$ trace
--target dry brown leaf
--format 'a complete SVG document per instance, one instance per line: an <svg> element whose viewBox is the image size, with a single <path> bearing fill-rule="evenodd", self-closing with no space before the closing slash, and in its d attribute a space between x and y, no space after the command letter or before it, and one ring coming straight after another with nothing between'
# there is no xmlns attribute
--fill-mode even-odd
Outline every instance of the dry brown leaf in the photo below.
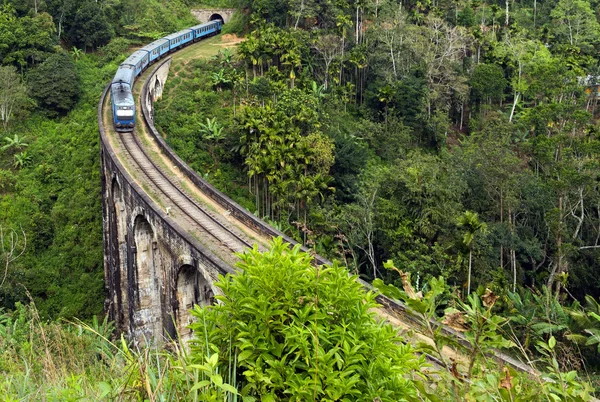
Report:
<svg viewBox="0 0 600 402"><path fill-rule="evenodd" d="M467 330L467 328L465 325L466 322L463 315L460 311L454 311L445 315L444 319L443 324L447 325L456 330L463 332Z"/></svg>
<svg viewBox="0 0 600 402"><path fill-rule="evenodd" d="M500 383L500 388L504 388L508 390L512 389L512 381L513 377L511 376L507 367L503 367L504 376Z"/></svg>
<svg viewBox="0 0 600 402"><path fill-rule="evenodd" d="M450 358L451 362L450 373L451 371L452 376L460 380L463 380L463 375L461 374L460 373L457 368L457 363L454 359Z"/></svg>
<svg viewBox="0 0 600 402"><path fill-rule="evenodd" d="M410 282L410 274L404 272L400 270L396 270L399 272L402 282L404 291L405 291L408 296L412 299L421 299L422 297L422 292L416 293Z"/></svg>
<svg viewBox="0 0 600 402"><path fill-rule="evenodd" d="M482 299L484 306L489 308L493 306L495 304L499 297L493 293L493 291L488 288L487 287L485 293L482 297Z"/></svg>

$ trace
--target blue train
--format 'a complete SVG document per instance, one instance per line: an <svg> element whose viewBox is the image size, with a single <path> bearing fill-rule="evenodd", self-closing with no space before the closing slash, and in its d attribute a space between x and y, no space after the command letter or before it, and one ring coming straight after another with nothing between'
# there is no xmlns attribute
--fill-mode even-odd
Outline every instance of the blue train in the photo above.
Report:
<svg viewBox="0 0 600 402"><path fill-rule="evenodd" d="M168 53L204 38L220 33L223 22L219 20L194 26L161 38L143 47L129 56L119 67L111 84L111 94L113 114L113 121L116 131L121 132L133 131L135 124L136 109L132 91L135 79L150 65Z"/></svg>

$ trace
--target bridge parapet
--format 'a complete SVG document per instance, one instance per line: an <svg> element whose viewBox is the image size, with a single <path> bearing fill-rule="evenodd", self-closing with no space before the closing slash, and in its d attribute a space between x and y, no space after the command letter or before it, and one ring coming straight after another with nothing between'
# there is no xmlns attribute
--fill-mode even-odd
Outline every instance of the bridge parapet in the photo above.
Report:
<svg viewBox="0 0 600 402"><path fill-rule="evenodd" d="M148 80L144 87L146 92L142 98L143 106L148 113L149 118L153 121L154 111L154 102L162 97L163 92L168 76L172 60L170 57L161 63Z"/></svg>

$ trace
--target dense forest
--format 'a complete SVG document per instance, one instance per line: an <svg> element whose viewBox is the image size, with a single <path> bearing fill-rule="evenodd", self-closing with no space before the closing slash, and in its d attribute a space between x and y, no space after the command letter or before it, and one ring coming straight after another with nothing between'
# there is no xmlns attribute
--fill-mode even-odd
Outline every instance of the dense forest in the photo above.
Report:
<svg viewBox="0 0 600 402"><path fill-rule="evenodd" d="M102 313L104 296L103 291L100 170L96 109L99 96L132 46L145 44L157 36L196 23L184 2L134 1L100 2L82 0L28 1L15 0L0 2L0 119L3 125L0 147L0 222L3 265L0 274L0 305L11 309L16 302L27 302L33 297L43 318L86 317Z"/></svg>
<svg viewBox="0 0 600 402"><path fill-rule="evenodd" d="M391 258L405 271L422 278L443 275L464 291L484 283L514 290L519 286L564 288L577 298L600 294L595 277L598 267L600 225L596 130L599 28L594 4L586 1L522 2L397 2L381 0L360 2L286 1L250 2L249 21L254 29L239 49L242 66L225 64L212 77L216 90L230 89L235 102L242 103L232 123L226 123L224 137L237 152L231 157L247 174L256 212L284 225L300 222L317 249L328 254L340 236L352 254L351 263L370 277L380 277L382 263Z"/></svg>
<svg viewBox="0 0 600 402"><path fill-rule="evenodd" d="M216 307L195 308L197 340L189 350L134 349L125 340L111 339L111 324L91 317L103 313L99 145L96 121L97 100L121 61L136 47L195 22L188 9L197 2L181 0L2 0L0 6L0 299L0 372L7 375L0 388L9 400L139 400L434 400L589 400L597 375L600 326L600 284L595 280L600 264L600 182L598 116L600 28L597 1L584 0L532 1L264 0L204 1L204 5L234 7L238 10L224 31L246 37L235 52L222 51L213 60L188 63L167 86L166 97L158 103L156 123L174 149L198 172L250 210L319 253L337 261L331 269L311 268L309 255L275 242L270 253L247 252L242 258L244 274L218 282L224 294ZM415 312L432 344L413 346L372 316L373 294L363 292L342 267L375 284L381 292L406 302ZM488 357L501 347L542 370L531 376L498 366ZM462 330L467 343L460 345L428 324L433 320ZM466 357L464 362L452 361L441 351L450 344ZM434 371L419 351L441 358L445 370Z"/></svg>

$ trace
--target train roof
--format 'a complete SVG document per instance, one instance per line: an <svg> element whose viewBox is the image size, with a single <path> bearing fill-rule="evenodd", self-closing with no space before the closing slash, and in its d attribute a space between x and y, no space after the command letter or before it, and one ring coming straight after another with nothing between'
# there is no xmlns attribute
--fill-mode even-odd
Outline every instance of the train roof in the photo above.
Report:
<svg viewBox="0 0 600 402"><path fill-rule="evenodd" d="M169 42L167 39L163 38L156 40L153 42L141 48L140 50L151 52L157 48Z"/></svg>
<svg viewBox="0 0 600 402"><path fill-rule="evenodd" d="M163 39L172 40L178 38L178 37L188 33L190 33L191 29L189 28L188 28L181 31L165 36Z"/></svg>
<svg viewBox="0 0 600 402"><path fill-rule="evenodd" d="M188 29L195 30L196 30L200 28L212 25L218 21L212 21L205 23L194 26Z"/></svg>
<svg viewBox="0 0 600 402"><path fill-rule="evenodd" d="M112 100L115 105L123 105L130 106L134 105L134 99L129 86L125 84L121 83L114 83L111 88L111 92Z"/></svg>
<svg viewBox="0 0 600 402"><path fill-rule="evenodd" d="M121 65L117 70L117 71L114 78L113 79L112 83L126 83L130 85L133 81L133 78L135 74L134 70L129 66L127 65Z"/></svg>
<svg viewBox="0 0 600 402"><path fill-rule="evenodd" d="M130 55L122 64L129 65L134 65L134 66L142 60L142 58L148 55L148 51L144 50L138 50Z"/></svg>

